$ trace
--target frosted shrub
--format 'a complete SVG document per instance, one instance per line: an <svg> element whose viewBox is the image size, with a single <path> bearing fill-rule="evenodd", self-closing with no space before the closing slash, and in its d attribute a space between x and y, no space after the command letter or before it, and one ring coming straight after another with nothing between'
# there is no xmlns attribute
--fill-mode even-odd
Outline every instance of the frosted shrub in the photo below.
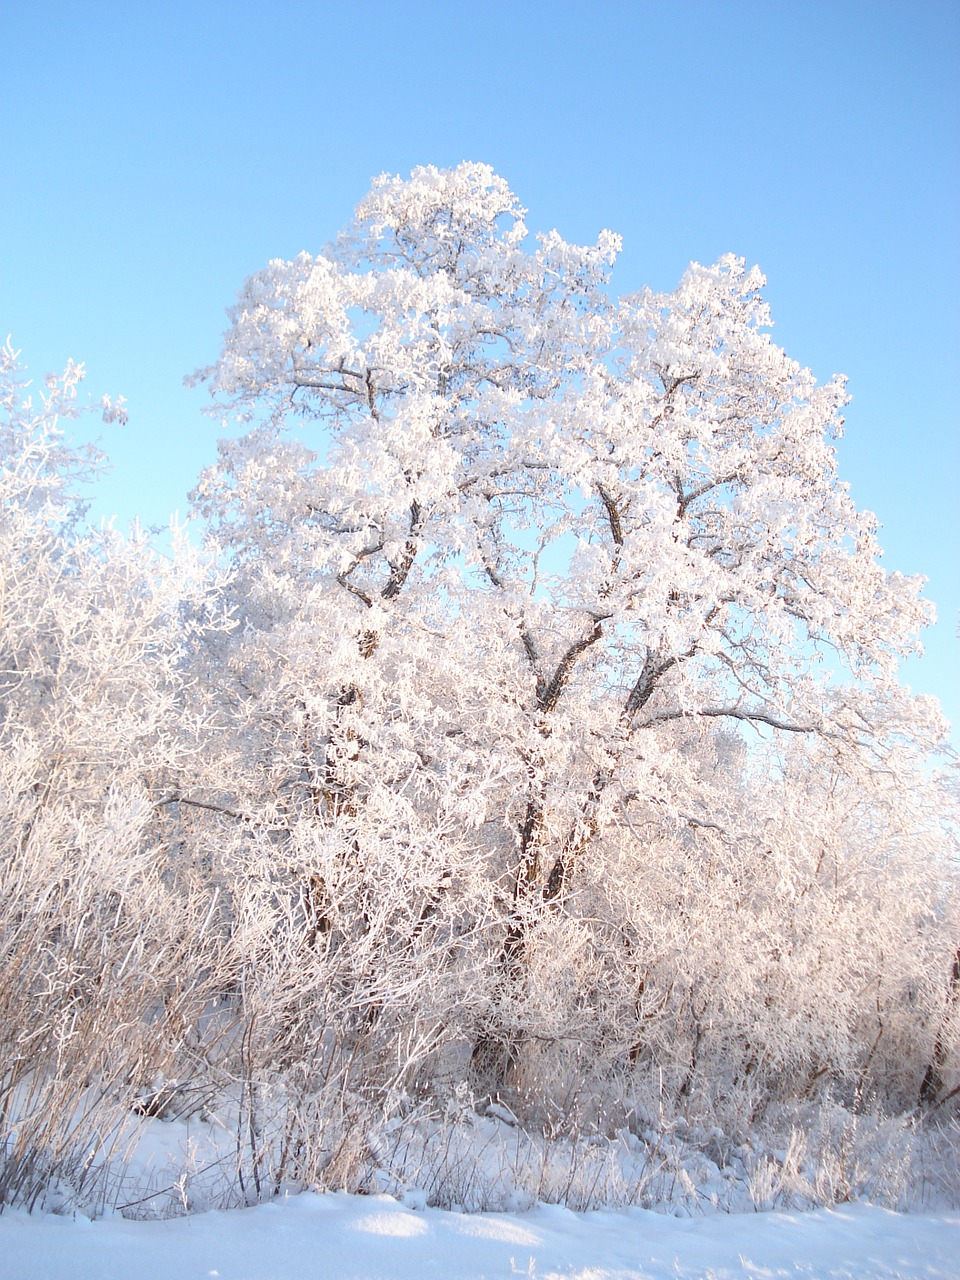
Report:
<svg viewBox="0 0 960 1280"><path fill-rule="evenodd" d="M0 1095L0 1202L37 1203L55 1181L85 1202L102 1198L110 1161L132 1143L131 1108L153 1092L153 1081L188 1070L186 1051L212 993L222 944L210 922L210 889L184 852L169 844L161 801L167 780L188 756L176 724L184 679L179 668L187 609L202 617L208 590L183 548L170 563L153 554L140 539L83 530L74 485L91 461L65 446L58 421L75 413L74 396L81 371L72 366L61 381L50 379L38 405L29 399L9 348L3 355L3 422L0 426Z"/></svg>

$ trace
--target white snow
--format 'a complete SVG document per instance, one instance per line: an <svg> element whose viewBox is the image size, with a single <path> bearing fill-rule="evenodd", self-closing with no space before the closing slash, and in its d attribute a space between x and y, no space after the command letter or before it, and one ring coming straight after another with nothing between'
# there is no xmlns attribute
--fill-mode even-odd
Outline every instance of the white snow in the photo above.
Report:
<svg viewBox="0 0 960 1280"><path fill-rule="evenodd" d="M114 1216L92 1221L82 1216L33 1215L9 1210L0 1215L0 1277L4 1280L404 1280L491 1280L519 1276L540 1280L817 1280L956 1280L960 1275L960 1213L900 1214L860 1204L803 1213L718 1214L681 1220L640 1209L577 1214L560 1207L542 1205L525 1214L461 1214L432 1209L416 1210L389 1197L307 1193L253 1207L158 1221L133 1221Z"/></svg>

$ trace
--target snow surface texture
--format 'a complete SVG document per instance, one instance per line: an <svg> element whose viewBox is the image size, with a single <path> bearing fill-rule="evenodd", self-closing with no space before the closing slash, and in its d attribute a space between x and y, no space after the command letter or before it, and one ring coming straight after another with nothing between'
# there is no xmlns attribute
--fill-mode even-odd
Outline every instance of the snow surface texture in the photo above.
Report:
<svg viewBox="0 0 960 1280"><path fill-rule="evenodd" d="M480 1280L516 1276L540 1280L763 1280L799 1277L814 1280L955 1280L960 1276L960 1214L903 1215L861 1204L801 1214L779 1213L725 1215L679 1220L640 1209L575 1214L564 1208L543 1205L527 1214L463 1214L411 1207L391 1198L308 1193L246 1209L150 1222L5 1212L0 1219L0 1277L5 1280L308 1280L329 1277L339 1280Z"/></svg>

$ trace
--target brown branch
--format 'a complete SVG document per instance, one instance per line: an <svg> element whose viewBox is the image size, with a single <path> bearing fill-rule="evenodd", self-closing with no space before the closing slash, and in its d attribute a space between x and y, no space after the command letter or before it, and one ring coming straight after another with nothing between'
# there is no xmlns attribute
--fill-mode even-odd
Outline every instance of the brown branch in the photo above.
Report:
<svg viewBox="0 0 960 1280"><path fill-rule="evenodd" d="M572 669L579 656L600 639L603 633L602 621L595 620L591 632L572 644L563 655L549 683L541 677L538 681L537 693L539 710L548 713L555 708Z"/></svg>
<svg viewBox="0 0 960 1280"><path fill-rule="evenodd" d="M417 539L422 519L422 509L418 501L414 499L411 504L410 511L409 537L406 542L402 559L397 565L391 566L391 575L380 596L384 599L394 599L400 592L414 563L419 547Z"/></svg>
<svg viewBox="0 0 960 1280"><path fill-rule="evenodd" d="M618 548L622 548L624 544L624 539L619 510L613 497L603 485L598 482L597 487L599 495L606 510L612 538Z"/></svg>
<svg viewBox="0 0 960 1280"><path fill-rule="evenodd" d="M818 732L818 726L813 724L799 724L785 721L765 712L734 707L724 708L702 708L696 711L678 709L658 714L643 722L643 727L685 718L695 718L699 716L714 718L730 718L750 723L762 723L776 729L796 733L811 733Z"/></svg>
<svg viewBox="0 0 960 1280"><path fill-rule="evenodd" d="M669 670L687 657L692 656L695 651L695 646L684 655L673 656L658 663L655 661L657 654L655 650L649 650L640 674L627 699L621 714L621 722L627 725L634 715L646 705L656 688L659 679Z"/></svg>
<svg viewBox="0 0 960 1280"><path fill-rule="evenodd" d="M354 584L349 581L346 574L339 574L336 579L339 584L352 594L356 596L367 608L372 607L372 598L365 592Z"/></svg>
<svg viewBox="0 0 960 1280"><path fill-rule="evenodd" d="M371 416L375 422L380 423L379 412L376 405L376 394L373 382L372 372L369 368L366 372L365 382L367 394L367 401Z"/></svg>
<svg viewBox="0 0 960 1280"><path fill-rule="evenodd" d="M178 793L156 802L158 808L176 804L181 804L198 809L216 813L241 821L248 821L245 815L224 806L192 799Z"/></svg>

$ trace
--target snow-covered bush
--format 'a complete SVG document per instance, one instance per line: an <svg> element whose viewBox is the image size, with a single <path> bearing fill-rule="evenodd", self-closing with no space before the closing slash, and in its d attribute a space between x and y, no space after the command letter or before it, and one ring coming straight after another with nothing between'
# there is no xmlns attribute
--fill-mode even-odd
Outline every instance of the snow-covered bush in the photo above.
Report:
<svg viewBox="0 0 960 1280"><path fill-rule="evenodd" d="M210 885L170 834L163 806L165 789L191 756L180 722L184 681L180 660L191 626L213 621L216 597L185 545L168 560L151 551L142 538L85 529L76 484L98 460L65 444L59 423L74 416L81 369L73 365L32 400L9 346L0 356L3 383L0 432L0 1200L33 1203L54 1183L91 1184L104 1174L105 1152L130 1140L123 1119L155 1093L163 1076L185 1070L184 1049L199 1042L198 1023L217 984L211 981L223 943L210 924Z"/></svg>

